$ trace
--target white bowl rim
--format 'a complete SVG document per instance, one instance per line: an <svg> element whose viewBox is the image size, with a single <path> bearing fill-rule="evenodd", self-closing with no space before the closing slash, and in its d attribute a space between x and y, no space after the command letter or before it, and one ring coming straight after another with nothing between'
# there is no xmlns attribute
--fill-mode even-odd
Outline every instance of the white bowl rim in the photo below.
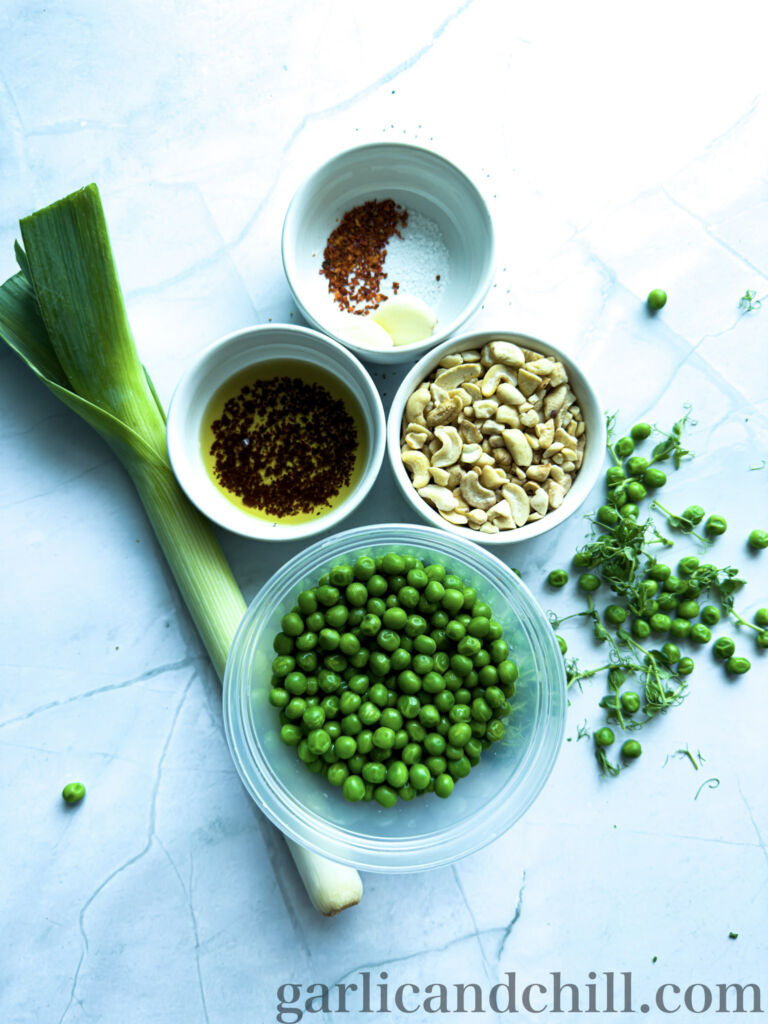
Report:
<svg viewBox="0 0 768 1024"><path fill-rule="evenodd" d="M373 141L348 148L333 155L313 170L299 185L288 204L281 232L281 256L284 273L294 301L302 315L314 328L326 334L362 358L372 362L402 363L425 353L452 337L480 307L491 289L496 268L496 243L494 226L487 200L475 180L451 159L437 150L407 142L388 141L384 142ZM287 241L300 200L311 187L315 179L330 166L360 152L378 150L408 150L436 159L465 182L470 192L474 193L477 204L483 215L484 228L487 235L487 272L463 310L439 332L420 342L382 350L356 344L332 333L328 327L318 321L305 306L288 268L286 255Z"/></svg>
<svg viewBox="0 0 768 1024"><path fill-rule="evenodd" d="M593 386L573 358L558 346L533 336L506 328L501 330L485 329L450 338L427 353L411 367L392 398L387 421L387 450L390 466L403 496L413 510L425 521L454 535L471 539L484 546L503 546L533 539L558 526L578 510L587 498L599 476L603 465L607 436L602 406ZM485 534L447 522L415 491L401 458L401 423L405 402L414 389L436 366L442 357L453 352L478 347L495 339L514 341L533 351L553 354L564 363L568 372L569 382L580 401L585 394L596 411L597 438L592 424L587 445L587 452L599 451L599 456L587 455L570 491L559 508L548 513L540 520L519 528L492 534Z"/></svg>
<svg viewBox="0 0 768 1024"><path fill-rule="evenodd" d="M290 839L312 851L362 870L392 873L414 872L447 865L478 851L508 831L526 813L549 780L563 745L567 715L567 691L565 667L557 641L541 606L520 577L491 552L476 546L470 538L441 535L421 524L388 523L353 528L320 540L297 554L274 573L253 598L239 626L228 657L223 682L223 716L226 739L240 779L257 806ZM517 767L519 789L524 789L524 797L512 821L504 813L506 803L500 790L492 800L493 813L482 827L472 827L479 811L463 822L459 832L463 844L456 850L456 835L446 836L450 829L426 832L395 849L392 840L382 839L374 850L358 834L334 825L323 827L324 842L317 838L307 821L315 816L306 810L297 820L290 811L289 805L275 798L269 780L259 772L238 709L242 710L243 697L235 674L240 639L247 633L255 609L266 593L292 571L295 564L311 556L325 554L325 561L333 555L334 547L355 541L355 548L386 541L375 536L390 530L410 534L410 544L419 540L466 549L459 557L479 559L499 575L499 584L521 589L533 618L540 618L543 629L536 636L546 660L549 652L554 673L548 687L540 687L541 714L537 717L536 745L530 741L525 758ZM248 774L244 762L250 760L265 784L264 793ZM414 863L414 855L430 859ZM293 797L291 802L300 809L300 802Z"/></svg>
<svg viewBox="0 0 768 1024"><path fill-rule="evenodd" d="M266 323L238 328L212 342L194 356L178 380L168 406L166 426L166 444L170 463L179 484L189 499L205 517L224 529L250 539L272 541L295 541L305 539L334 528L360 505L379 476L386 446L385 416L380 393L368 371L356 355L329 336L310 327L285 323ZM189 407L192 388L203 368L216 353L247 337L257 338L270 334L289 336L312 343L312 352L317 352L319 346L333 350L351 369L367 392L373 415L372 429L361 401L361 408L370 432L368 457L358 486L339 506L324 515L305 523L291 525L282 529L274 529L272 525L231 505L231 520L224 522L205 499L206 494L212 494L215 489L202 464L191 469L193 461L182 457L198 439L187 437L181 422L184 411Z"/></svg>

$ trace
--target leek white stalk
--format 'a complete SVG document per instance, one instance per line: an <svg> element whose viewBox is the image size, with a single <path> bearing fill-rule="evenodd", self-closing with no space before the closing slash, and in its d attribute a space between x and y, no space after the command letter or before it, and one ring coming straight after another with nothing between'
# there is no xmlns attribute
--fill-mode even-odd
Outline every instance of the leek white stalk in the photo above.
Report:
<svg viewBox="0 0 768 1024"><path fill-rule="evenodd" d="M132 479L188 609L220 680L234 635L245 610L245 601L209 525L183 494L170 467L166 450L164 413L151 382L138 357L125 310L98 189L93 184L20 221L25 249L16 248L20 272L0 286L0 336L60 400L88 422L108 443ZM329 916L359 902L363 892L359 874L353 869L333 863L289 841L288 846L314 907Z"/></svg>

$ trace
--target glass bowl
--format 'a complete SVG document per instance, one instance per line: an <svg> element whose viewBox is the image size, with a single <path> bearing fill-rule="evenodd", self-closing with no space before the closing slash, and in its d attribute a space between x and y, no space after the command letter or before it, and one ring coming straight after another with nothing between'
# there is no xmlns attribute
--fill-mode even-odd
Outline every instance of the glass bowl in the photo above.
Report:
<svg viewBox="0 0 768 1024"><path fill-rule="evenodd" d="M410 872L448 864L477 850L501 836L531 805L551 773L563 739L566 709L566 684L563 660L554 633L540 607L520 579L494 555L471 542L422 525L389 524L360 527L318 541L280 568L252 600L237 633L226 665L223 702L226 737L239 775L257 805L285 835L303 846L339 862L369 871ZM279 713L269 702L273 638L280 629L280 618L294 606L296 595L335 565L349 562L363 554L377 556L392 550L444 565L476 589L501 624L520 673L504 739L493 744L466 778L460 779L448 800L429 794L384 810L376 801L351 803L321 775L312 774L280 737Z"/></svg>

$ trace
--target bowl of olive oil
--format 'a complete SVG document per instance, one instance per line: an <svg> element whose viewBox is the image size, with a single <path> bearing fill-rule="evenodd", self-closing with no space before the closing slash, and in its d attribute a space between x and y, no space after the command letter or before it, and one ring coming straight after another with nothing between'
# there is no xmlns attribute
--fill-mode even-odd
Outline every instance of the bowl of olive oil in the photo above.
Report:
<svg viewBox="0 0 768 1024"><path fill-rule="evenodd" d="M385 445L385 423L381 399L371 377L356 357L337 342L309 328L272 324L235 331L206 348L182 374L169 405L167 428L168 453L175 475L191 501L210 519L230 531L255 539L296 540L331 528L352 512L367 495L380 469Z"/></svg>

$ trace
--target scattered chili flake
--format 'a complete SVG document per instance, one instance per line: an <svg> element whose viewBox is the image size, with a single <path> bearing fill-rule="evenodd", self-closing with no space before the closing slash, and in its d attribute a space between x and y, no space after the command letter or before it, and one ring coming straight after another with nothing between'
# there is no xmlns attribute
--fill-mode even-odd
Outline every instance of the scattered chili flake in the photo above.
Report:
<svg viewBox="0 0 768 1024"><path fill-rule="evenodd" d="M245 505L277 518L319 511L351 481L358 448L357 429L342 400L334 398L319 384L283 376L244 386L239 393L226 401L221 417L212 423L214 439L210 452L214 459L213 471L220 485L241 499Z"/></svg>
<svg viewBox="0 0 768 1024"><path fill-rule="evenodd" d="M346 212L328 239L320 272L329 279L329 289L336 302L343 310L362 315L376 308L387 297L380 293L381 280L386 277L384 266L389 239L394 235L401 237L400 228L407 225L408 212L391 199L379 200L373 199Z"/></svg>

